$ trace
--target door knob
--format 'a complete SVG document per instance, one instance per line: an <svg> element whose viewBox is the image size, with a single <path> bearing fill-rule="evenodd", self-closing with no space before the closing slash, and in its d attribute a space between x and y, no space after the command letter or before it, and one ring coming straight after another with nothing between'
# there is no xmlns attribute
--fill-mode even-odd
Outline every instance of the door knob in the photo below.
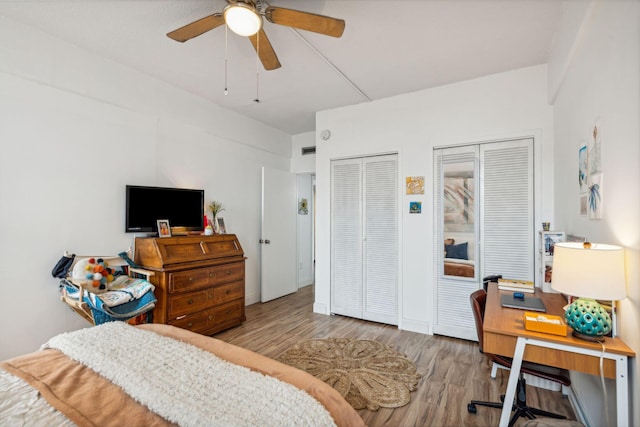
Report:
<svg viewBox="0 0 640 427"><path fill-rule="evenodd" d="M259 243L264 244L270 244L270 240L266 239L261 239L260 238Z"/></svg>

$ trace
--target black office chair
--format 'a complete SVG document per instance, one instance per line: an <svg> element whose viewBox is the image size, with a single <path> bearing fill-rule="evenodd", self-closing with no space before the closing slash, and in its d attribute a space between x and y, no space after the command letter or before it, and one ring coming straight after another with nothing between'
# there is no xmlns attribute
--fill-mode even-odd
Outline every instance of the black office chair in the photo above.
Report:
<svg viewBox="0 0 640 427"><path fill-rule="evenodd" d="M561 415L549 412L536 408L528 407L526 401L526 383L523 374L527 374L555 382L559 383L564 386L570 386L569 372L565 370L548 366L523 361L517 386L515 402L513 402L512 411L515 411L510 420L509 426L513 426L517 419L524 416L530 419L536 418L536 415L559 419L564 419L567 417ZM470 300L474 316L479 343L480 351L488 356L491 361L506 368L511 368L512 359L507 357L486 353L483 352L483 324L487 293L483 288L470 294ZM467 407L469 413L477 413L477 406L484 406L503 409L504 395L501 395L501 402L489 402L472 400Z"/></svg>

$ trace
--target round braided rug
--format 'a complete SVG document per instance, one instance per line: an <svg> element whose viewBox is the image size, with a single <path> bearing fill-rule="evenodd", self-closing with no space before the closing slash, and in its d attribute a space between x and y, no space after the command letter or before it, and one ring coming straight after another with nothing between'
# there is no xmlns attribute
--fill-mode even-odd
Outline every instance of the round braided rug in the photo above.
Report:
<svg viewBox="0 0 640 427"><path fill-rule="evenodd" d="M367 408L374 411L381 407L394 408L406 405L411 399L410 392L415 390L420 376L416 371L416 365L405 356L392 348L374 340L359 340L343 338L331 338L327 339L315 339L299 343L291 347L278 357L279 361L307 372L320 379L334 388L356 409Z"/></svg>

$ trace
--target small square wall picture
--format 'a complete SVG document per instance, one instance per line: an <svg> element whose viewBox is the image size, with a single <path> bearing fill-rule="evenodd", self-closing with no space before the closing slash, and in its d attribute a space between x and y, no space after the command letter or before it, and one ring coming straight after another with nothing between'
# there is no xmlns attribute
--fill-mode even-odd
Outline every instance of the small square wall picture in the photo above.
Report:
<svg viewBox="0 0 640 427"><path fill-rule="evenodd" d="M422 202L416 201L414 201L409 203L409 213L412 214L420 214L421 212L421 208Z"/></svg>
<svg viewBox="0 0 640 427"><path fill-rule="evenodd" d="M424 190L425 180L424 176L406 176L406 195L415 194L424 194Z"/></svg>

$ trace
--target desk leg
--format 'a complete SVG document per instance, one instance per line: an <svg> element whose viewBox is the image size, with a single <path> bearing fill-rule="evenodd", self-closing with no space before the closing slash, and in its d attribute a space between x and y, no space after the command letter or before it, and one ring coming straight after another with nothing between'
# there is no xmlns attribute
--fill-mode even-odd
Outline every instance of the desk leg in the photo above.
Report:
<svg viewBox="0 0 640 427"><path fill-rule="evenodd" d="M628 360L626 356L618 356L616 359L616 385L617 417L617 426L629 426L630 424L628 401Z"/></svg>
<svg viewBox="0 0 640 427"><path fill-rule="evenodd" d="M518 337L515 349L511 368L509 378L499 425L501 427L508 427L511 411L513 404L524 353L526 342L526 338Z"/></svg>

